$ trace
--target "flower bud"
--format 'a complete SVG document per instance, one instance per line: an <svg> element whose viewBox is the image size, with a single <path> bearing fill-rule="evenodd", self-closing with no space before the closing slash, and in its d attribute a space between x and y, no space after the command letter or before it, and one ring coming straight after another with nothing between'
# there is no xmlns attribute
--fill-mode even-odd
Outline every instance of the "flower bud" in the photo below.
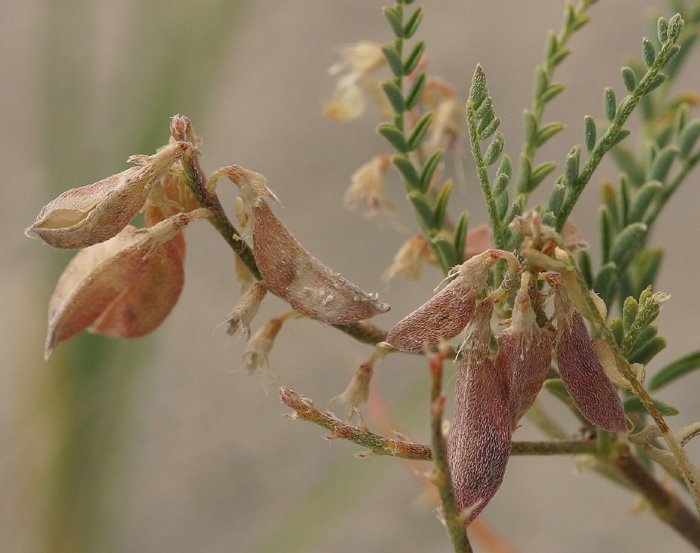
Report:
<svg viewBox="0 0 700 553"><path fill-rule="evenodd" d="M506 375L509 382L509 410L511 418L511 428L514 430L519 420L535 401L537 395L541 389L551 364L552 350L552 342L548 332L538 326L528 290L529 278L523 278L523 285L516 297L510 325L498 334L497 339L499 349L495 361L496 370L500 373Z"/></svg>
<svg viewBox="0 0 700 553"><path fill-rule="evenodd" d="M369 294L333 271L312 255L295 239L262 198L262 194L274 196L265 185L265 178L259 174L240 167L231 167L227 174L241 189L244 202L252 208L253 214L252 234L253 238L253 251L258 268L270 290L285 300L297 311L305 316L331 324L345 324L369 318L389 310L389 305L377 301L376 296Z"/></svg>
<svg viewBox="0 0 700 553"><path fill-rule="evenodd" d="M611 432L626 432L625 414L619 397L614 387L606 375L598 357L582 316L574 307L558 277L552 276L548 279L554 290L555 315L557 323L556 354L559 370L564 384L573 402L582 415L593 424Z"/></svg>
<svg viewBox="0 0 700 553"><path fill-rule="evenodd" d="M37 236L54 247L68 249L84 248L109 239L122 230L144 206L153 182L165 174L176 160L192 146L184 142L175 142L163 148L151 156L138 157L139 165L92 184L66 191L48 204L41 210L35 222L26 232L29 236Z"/></svg>
<svg viewBox="0 0 700 553"><path fill-rule="evenodd" d="M449 462L457 506L467 513L467 525L477 516L490 500L501 485L511 450L511 427L509 411L507 375L500 372L489 357L490 322L492 303L487 300L480 303L468 328L469 346L462 359L456 379L454 416L449 439Z"/></svg>
<svg viewBox="0 0 700 553"><path fill-rule="evenodd" d="M396 349L409 352L421 351L425 347L436 346L440 340L449 340L461 332L472 317L476 303L476 296L485 287L489 269L501 256L494 250L490 250L468 260L450 272L456 276L449 284L425 303L398 322L388 333L385 344Z"/></svg>
<svg viewBox="0 0 700 553"><path fill-rule="evenodd" d="M161 324L178 299L184 279L180 249L171 241L191 220L205 216L206 209L186 214L179 214L148 228L140 229L128 226L111 239L81 250L70 262L59 279L50 301L45 354L47 359L56 345L92 325L92 332L104 335L123 337L141 336L151 331Z"/></svg>

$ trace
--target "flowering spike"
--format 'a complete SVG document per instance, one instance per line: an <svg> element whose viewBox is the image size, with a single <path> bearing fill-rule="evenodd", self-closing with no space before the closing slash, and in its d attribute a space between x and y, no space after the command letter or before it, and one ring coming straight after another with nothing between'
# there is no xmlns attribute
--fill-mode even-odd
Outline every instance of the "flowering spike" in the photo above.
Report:
<svg viewBox="0 0 700 553"><path fill-rule="evenodd" d="M456 379L454 420L451 429L449 441L449 460L457 506L466 514L467 524L477 517L501 485L511 449L511 427L508 402L508 388L507 375L500 372L489 357L490 321L493 306L491 301L486 300L480 303L468 328L469 348L462 359Z"/></svg>
<svg viewBox="0 0 700 553"><path fill-rule="evenodd" d="M288 302L296 310L305 316L331 324L345 324L369 318L389 310L389 305L378 302L374 295L369 294L330 269L306 250L275 215L261 196L269 195L264 176L235 165L226 173L241 189L243 200L253 211L252 235L254 255L259 269L270 290Z"/></svg>
<svg viewBox="0 0 700 553"><path fill-rule="evenodd" d="M489 250L468 260L468 261L450 271L457 276L444 288L425 303L398 322L388 333L385 344L389 346L403 351L414 352L420 351L425 347L435 346L442 340L449 340L461 332L474 314L477 293L485 287L489 269L500 257L496 250Z"/></svg>
<svg viewBox="0 0 700 553"><path fill-rule="evenodd" d="M35 222L26 232L28 236L37 236L54 247L66 249L74 249L86 247L110 239L122 230L143 207L153 183L167 172L176 160L192 147L188 142L174 142L151 156L137 156L138 165L95 183L63 192L40 211Z"/></svg>
<svg viewBox="0 0 700 553"><path fill-rule="evenodd" d="M615 432L626 432L625 414L619 397L614 387L606 375L598 357L581 313L575 309L558 277L553 275L548 279L555 292L555 313L557 324L556 355L560 373L565 386L577 408L586 419L603 429Z"/></svg>

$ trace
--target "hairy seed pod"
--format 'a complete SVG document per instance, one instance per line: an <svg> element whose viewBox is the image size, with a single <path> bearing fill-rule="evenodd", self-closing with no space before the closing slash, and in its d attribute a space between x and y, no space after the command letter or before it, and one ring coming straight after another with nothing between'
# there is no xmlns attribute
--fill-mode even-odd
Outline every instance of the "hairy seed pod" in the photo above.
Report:
<svg viewBox="0 0 700 553"><path fill-rule="evenodd" d="M560 373L564 384L576 407L585 418L593 424L606 430L614 432L626 432L626 423L624 410L620 399L613 385L606 375L601 364L581 313L574 308L566 293L556 279L550 279L555 291L555 314L557 322L556 355Z"/></svg>
<svg viewBox="0 0 700 553"><path fill-rule="evenodd" d="M541 389L551 364L552 350L552 342L548 332L538 326L527 289L521 289L516 297L511 324L497 336L498 352L495 361L496 370L502 374L508 375L509 385L509 410L511 418L511 428L515 428L519 420L532 405Z"/></svg>
<svg viewBox="0 0 700 553"><path fill-rule="evenodd" d="M479 255L475 256L452 271L457 275L449 284L421 306L402 319L389 331L385 343L394 348L409 352L421 351L425 347L436 346L440 340L449 340L461 332L474 314L477 293L485 286L489 269L500 257L494 250L489 250Z"/></svg>
<svg viewBox="0 0 700 553"><path fill-rule="evenodd" d="M469 351L465 353L459 368L456 381L454 419L449 436L449 461L456 502L460 510L468 510L467 525L477 516L495 494L502 482L511 449L511 427L508 406L507 376L499 372L489 356L490 320L492 305L488 302L481 302L469 327Z"/></svg>

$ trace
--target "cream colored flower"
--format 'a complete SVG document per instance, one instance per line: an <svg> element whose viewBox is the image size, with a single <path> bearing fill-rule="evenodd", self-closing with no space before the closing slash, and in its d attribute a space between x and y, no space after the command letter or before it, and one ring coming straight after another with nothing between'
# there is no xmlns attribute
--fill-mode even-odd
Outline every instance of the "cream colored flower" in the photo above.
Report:
<svg viewBox="0 0 700 553"><path fill-rule="evenodd" d="M382 155L373 158L362 166L352 175L351 184L345 193L344 204L347 209L361 209L367 217L393 216L394 210L394 205L389 199L386 192L385 177L386 172L391 164L391 155Z"/></svg>
<svg viewBox="0 0 700 553"><path fill-rule="evenodd" d="M418 280L424 262L435 263L435 258L428 242L425 236L421 234L414 236L403 244L396 254L392 263L383 273L382 278L387 283L396 276L409 280Z"/></svg>
<svg viewBox="0 0 700 553"><path fill-rule="evenodd" d="M338 77L330 102L324 106L324 113L328 118L339 121L346 121L354 119L360 116L366 108L365 93L370 93L378 104L383 113L387 110L388 104L379 86L378 82L372 75L386 63L380 45L369 41L363 41L345 48L341 52L341 61L333 65L329 70L330 75Z"/></svg>

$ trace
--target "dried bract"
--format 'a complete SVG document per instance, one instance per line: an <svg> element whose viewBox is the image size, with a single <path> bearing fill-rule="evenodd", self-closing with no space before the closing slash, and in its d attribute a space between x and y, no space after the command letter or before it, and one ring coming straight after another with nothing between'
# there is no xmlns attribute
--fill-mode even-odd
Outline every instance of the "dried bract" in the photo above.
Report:
<svg viewBox="0 0 700 553"><path fill-rule="evenodd" d="M175 161L193 146L185 142L175 142L163 148L153 155L139 158L139 165L92 184L64 192L42 209L33 225L26 231L28 235L38 237L56 248L73 249L87 247L109 239L122 230L143 207L153 183L167 172Z"/></svg>
<svg viewBox="0 0 700 553"><path fill-rule="evenodd" d="M253 216L252 230L254 255L260 272L270 290L285 300L296 310L305 316L331 324L344 324L366 319L389 310L389 306L378 301L375 295L369 294L330 269L306 250L275 215L261 196L267 189L264 176L240 167L233 167L227 174L241 189L244 201L252 206Z"/></svg>

